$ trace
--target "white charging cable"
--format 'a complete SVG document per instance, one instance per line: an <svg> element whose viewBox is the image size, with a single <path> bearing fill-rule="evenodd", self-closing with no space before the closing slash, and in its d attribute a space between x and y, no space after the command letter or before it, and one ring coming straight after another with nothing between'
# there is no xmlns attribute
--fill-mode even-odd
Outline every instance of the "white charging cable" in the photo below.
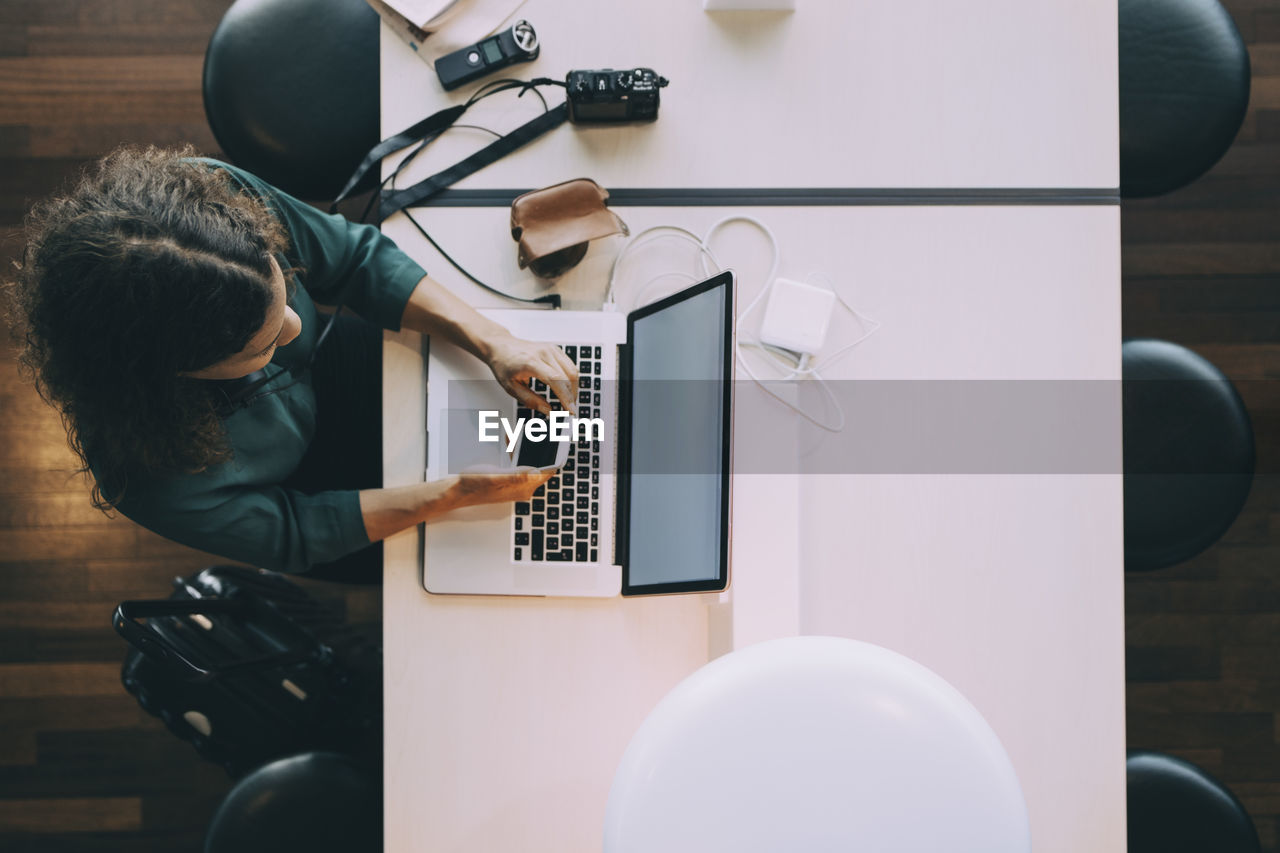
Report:
<svg viewBox="0 0 1280 853"><path fill-rule="evenodd" d="M881 328L881 323L856 310L836 291L828 277L820 271L811 271L807 277L811 282L816 277L820 278L828 290L835 294L838 301L859 323L865 330L863 334L850 343L833 352L822 357L817 364L813 365L813 369L823 366L829 366L847 354L874 334Z"/></svg>
<svg viewBox="0 0 1280 853"><path fill-rule="evenodd" d="M827 288L867 331L853 342L813 362L813 354L791 352L739 334L735 351L737 360L747 374L763 391L819 428L832 433L843 431L846 421L842 406L827 382L818 371L820 367L830 365L867 339L879 329L881 324L858 312L833 287L823 275ZM720 271L722 267L710 247L711 240L724 225L740 221L754 225L769 239L771 260L764 287L738 316L739 325L745 321L772 290L779 263L779 246L773 231L757 218L745 215L730 215L717 220L702 237L678 226L656 226L639 232L623 248L615 258L611 269L605 297L604 310L616 310L617 281L623 260L636 249L665 238L673 238L693 244L698 250L698 262L704 279ZM794 380L798 378L811 378L816 381L837 413L838 419L834 425L820 421L796 404L773 391L766 383ZM758 377L741 351L744 346L757 349L787 371L785 375L768 379ZM656 282L669 277L678 277L691 282L699 281L698 276L680 271L667 271L651 278L642 284L631 309L648 303L644 298ZM810 273L809 278L821 273Z"/></svg>
<svg viewBox="0 0 1280 853"><path fill-rule="evenodd" d="M624 259L635 250L643 246L651 244L665 237L673 237L693 244L698 248L700 262L704 265L708 257L718 272L721 267L704 240L686 229L676 226L661 225L645 229L634 236L622 249L615 258L611 268L604 301L604 310L617 310L616 300L616 281ZM642 296L655 281L673 274L668 272L648 280L641 288ZM696 276L685 273L690 279L697 281ZM645 304L637 298L637 304Z"/></svg>
<svg viewBox="0 0 1280 853"><path fill-rule="evenodd" d="M788 381L800 378L813 379L824 393L837 418L834 424L822 422L800 407L777 395L756 376L747 360L739 350L738 359L744 370L764 391L795 411L815 426L828 432L840 433L846 424L845 413L836 395L819 370L834 363L878 331L882 324L854 309L831 285L828 278L826 289L832 292L841 305L856 318L865 330L861 336L834 352L816 359L810 353L797 353L739 334L739 347L752 347L771 357L787 373L771 381ZM759 304L759 296L738 319L745 320L748 312ZM761 294L770 292L775 283L771 280ZM816 273L810 273L808 278L811 283Z"/></svg>

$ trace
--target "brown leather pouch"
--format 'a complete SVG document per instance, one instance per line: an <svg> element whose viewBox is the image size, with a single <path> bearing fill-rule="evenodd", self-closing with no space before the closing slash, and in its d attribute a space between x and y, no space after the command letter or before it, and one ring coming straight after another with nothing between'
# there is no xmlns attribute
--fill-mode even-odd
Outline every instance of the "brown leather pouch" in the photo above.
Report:
<svg viewBox="0 0 1280 853"><path fill-rule="evenodd" d="M523 194L513 201L511 212L511 234L518 244L518 261L521 269L528 267L539 277L552 278L560 276L578 263L585 254L590 240L618 233L629 234L627 225L606 206L608 192L591 179L580 178Z"/></svg>

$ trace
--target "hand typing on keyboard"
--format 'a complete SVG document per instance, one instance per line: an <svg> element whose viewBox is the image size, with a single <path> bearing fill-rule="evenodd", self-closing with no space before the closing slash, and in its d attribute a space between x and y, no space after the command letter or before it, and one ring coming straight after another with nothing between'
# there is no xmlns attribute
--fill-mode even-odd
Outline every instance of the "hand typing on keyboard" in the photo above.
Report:
<svg viewBox="0 0 1280 853"><path fill-rule="evenodd" d="M516 563L566 562L597 563L601 555L600 523L601 503L601 439L583 436L576 440L564 466L532 493L532 499L516 501L512 524L512 559ZM598 345L580 343L566 345L556 350L578 367L574 374L582 377L574 388L579 394L574 412L578 417L589 418L597 416L600 410L602 348ZM531 391L549 403L553 389L535 379ZM531 410L522 406L517 415L523 418L531 416Z"/></svg>
<svg viewBox="0 0 1280 853"><path fill-rule="evenodd" d="M552 345L521 340L491 319L480 314L429 277L422 278L410 297L402 318L402 327L430 335L437 335L485 362L502 388L522 405L550 415L553 399L577 415L578 369L561 348ZM361 515L368 538L373 542L459 507L488 503L530 503L556 472L520 469L489 473L467 472L454 476L392 488L361 490L359 496ZM534 382L553 389L554 396L541 397L532 390Z"/></svg>
<svg viewBox="0 0 1280 853"><path fill-rule="evenodd" d="M522 340L508 335L490 341L486 360L495 377L503 388L522 405L550 415L551 407L549 402L530 389L531 380L539 380L549 386L563 407L572 413L577 414L577 388L579 377L577 365L558 346Z"/></svg>

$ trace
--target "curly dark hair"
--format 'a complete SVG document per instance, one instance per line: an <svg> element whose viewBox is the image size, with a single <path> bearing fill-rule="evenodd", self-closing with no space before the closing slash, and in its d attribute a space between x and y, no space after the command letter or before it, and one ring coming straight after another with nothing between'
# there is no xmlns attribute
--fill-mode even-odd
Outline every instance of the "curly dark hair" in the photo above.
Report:
<svg viewBox="0 0 1280 853"><path fill-rule="evenodd" d="M257 197L237 190L226 171L193 159L191 149L121 148L92 166L68 192L37 204L26 218L26 249L15 277L6 287L12 324L21 348L20 362L44 399L60 410L70 446L86 471L97 475L91 499L100 510L110 510L124 494L128 470L198 472L231 456L211 383L183 376L241 351L261 328L273 300L271 256L288 246L283 226Z"/></svg>

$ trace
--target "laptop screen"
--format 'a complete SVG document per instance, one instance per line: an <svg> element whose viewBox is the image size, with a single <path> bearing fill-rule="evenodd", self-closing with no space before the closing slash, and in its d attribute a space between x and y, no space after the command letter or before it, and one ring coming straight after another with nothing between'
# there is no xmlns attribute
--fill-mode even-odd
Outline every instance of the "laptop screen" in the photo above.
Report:
<svg viewBox="0 0 1280 853"><path fill-rule="evenodd" d="M731 406L733 291L732 273L725 273L630 314L623 391L619 508L624 595L723 590L728 580L729 453Z"/></svg>

